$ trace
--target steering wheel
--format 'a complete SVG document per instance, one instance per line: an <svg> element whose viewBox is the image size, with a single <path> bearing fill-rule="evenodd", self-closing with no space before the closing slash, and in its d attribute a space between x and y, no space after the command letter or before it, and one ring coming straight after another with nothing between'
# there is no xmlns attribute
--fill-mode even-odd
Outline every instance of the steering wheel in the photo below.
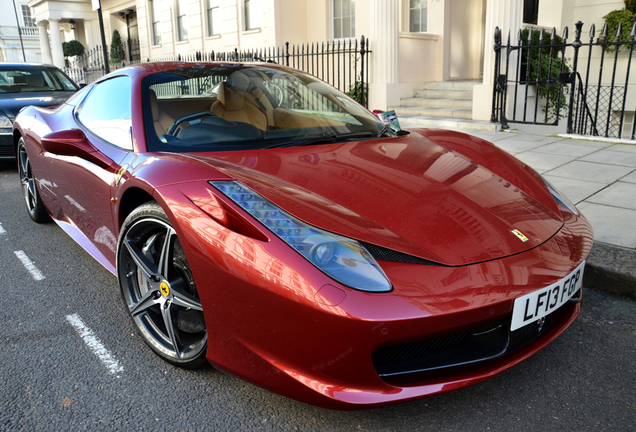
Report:
<svg viewBox="0 0 636 432"><path fill-rule="evenodd" d="M213 112L207 111L201 111L185 115L178 118L173 122L165 134L175 136L175 132L177 131L179 125L184 122L191 122L192 120L201 119L208 116L217 117Z"/></svg>

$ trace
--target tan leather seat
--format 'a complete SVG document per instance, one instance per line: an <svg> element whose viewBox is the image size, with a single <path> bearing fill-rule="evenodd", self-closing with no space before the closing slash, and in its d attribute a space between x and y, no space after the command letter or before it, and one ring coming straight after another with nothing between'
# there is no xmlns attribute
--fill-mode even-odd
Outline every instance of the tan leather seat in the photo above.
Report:
<svg viewBox="0 0 636 432"><path fill-rule="evenodd" d="M154 90L150 89L150 99L151 109L155 131L158 137L160 137L165 134L174 121L174 119L159 109L158 101L156 94Z"/></svg>
<svg viewBox="0 0 636 432"><path fill-rule="evenodd" d="M252 102L247 100L245 96L229 88L225 82L219 84L217 99L210 108L210 111L220 118L229 121L246 122L262 130L267 130L268 124L266 115Z"/></svg>

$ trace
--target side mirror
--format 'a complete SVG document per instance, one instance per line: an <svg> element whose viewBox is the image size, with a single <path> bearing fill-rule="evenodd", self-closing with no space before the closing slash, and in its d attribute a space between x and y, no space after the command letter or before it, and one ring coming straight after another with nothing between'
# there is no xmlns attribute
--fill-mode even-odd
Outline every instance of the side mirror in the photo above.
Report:
<svg viewBox="0 0 636 432"><path fill-rule="evenodd" d="M87 83L79 83L79 88L81 89L87 86Z"/></svg>
<svg viewBox="0 0 636 432"><path fill-rule="evenodd" d="M42 137L41 141L43 149L50 153L61 156L73 156L81 158L91 162L105 169L111 165L112 161L103 154L88 141L84 133L78 129L65 130L52 132Z"/></svg>

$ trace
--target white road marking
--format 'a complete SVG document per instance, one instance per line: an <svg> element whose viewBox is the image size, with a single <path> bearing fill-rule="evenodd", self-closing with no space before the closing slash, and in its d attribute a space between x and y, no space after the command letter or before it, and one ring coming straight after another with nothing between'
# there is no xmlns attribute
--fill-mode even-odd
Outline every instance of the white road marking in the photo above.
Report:
<svg viewBox="0 0 636 432"><path fill-rule="evenodd" d="M0 235L6 234L6 230L3 228L1 222L0 224Z"/></svg>
<svg viewBox="0 0 636 432"><path fill-rule="evenodd" d="M124 368L120 364L111 354L101 342L91 329L87 327L81 318L78 314L66 315L66 320L70 323L82 338L87 346L88 346L104 365L108 369L111 374L115 374L119 372L123 372Z"/></svg>
<svg viewBox="0 0 636 432"><path fill-rule="evenodd" d="M21 251L14 251L14 254L18 257L25 267L31 274L33 278L37 281L43 280L45 277L33 263L24 252L20 250Z"/></svg>

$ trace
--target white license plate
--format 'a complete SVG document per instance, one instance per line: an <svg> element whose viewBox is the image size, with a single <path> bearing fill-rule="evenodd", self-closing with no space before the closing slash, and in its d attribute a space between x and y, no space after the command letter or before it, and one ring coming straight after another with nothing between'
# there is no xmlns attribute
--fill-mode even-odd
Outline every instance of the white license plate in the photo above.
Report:
<svg viewBox="0 0 636 432"><path fill-rule="evenodd" d="M516 299L514 303L511 327L511 331L518 329L530 323L535 322L546 316L566 303L582 286L582 284L585 261L583 261L576 269L567 276L557 282L546 287Z"/></svg>

